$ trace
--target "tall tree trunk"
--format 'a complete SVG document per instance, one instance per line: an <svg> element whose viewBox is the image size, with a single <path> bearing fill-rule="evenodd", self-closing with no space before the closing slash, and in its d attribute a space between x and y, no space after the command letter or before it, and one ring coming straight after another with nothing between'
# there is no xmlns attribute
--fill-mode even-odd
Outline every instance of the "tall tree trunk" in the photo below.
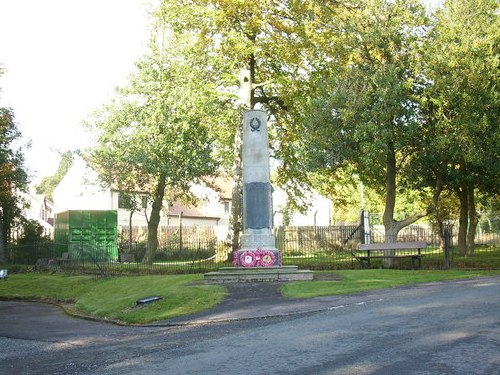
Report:
<svg viewBox="0 0 500 375"><path fill-rule="evenodd" d="M468 224L466 240L466 249L467 247L466 254L469 255L474 255L475 249L475 239L476 231L478 223L478 217L476 209L473 183L471 182L468 186L467 194L468 198Z"/></svg>
<svg viewBox="0 0 500 375"><path fill-rule="evenodd" d="M239 248L239 241L242 225L242 201L241 197L242 187L242 171L241 158L242 140L241 127L238 127L235 134L233 164L233 174L234 184L232 192L232 200L231 215L229 225L229 239L233 252Z"/></svg>
<svg viewBox="0 0 500 375"><path fill-rule="evenodd" d="M389 141L386 157L386 191L385 208L383 216L383 220L385 231L385 243L395 242L399 231L397 223L394 219L394 215L396 198L396 157L393 143ZM384 258L383 263L384 267L393 267L393 258ZM395 255L395 250L389 250L386 255Z"/></svg>
<svg viewBox="0 0 500 375"><path fill-rule="evenodd" d="M466 254L467 244L468 219L468 214L469 210L468 203L468 196L467 187L464 183L461 188L457 192L460 203L459 230L458 228L458 249L461 254Z"/></svg>
<svg viewBox="0 0 500 375"><path fill-rule="evenodd" d="M152 264L158 247L158 228L160 220L160 214L165 194L166 182L166 176L162 174L159 177L158 181L157 186L154 193L151 212L150 217L148 224L148 230L147 245L146 252L143 259L143 263Z"/></svg>
<svg viewBox="0 0 500 375"><path fill-rule="evenodd" d="M237 250L240 246L239 240L242 228L242 190L243 188L242 173L242 121L235 130L232 173L233 171L234 186L232 192L232 206L229 227L228 239L231 244L232 251ZM249 57L248 65L248 69L243 69L240 73L239 104L246 110L252 109L254 105L254 88L255 66L255 58L253 54Z"/></svg>
<svg viewBox="0 0 500 375"><path fill-rule="evenodd" d="M132 231L133 225L132 227L133 221L133 219L132 221L134 211L131 209L129 217L129 252L131 255L132 251Z"/></svg>
<svg viewBox="0 0 500 375"><path fill-rule="evenodd" d="M396 201L396 175L397 171L396 164L396 156L393 143L389 141L386 159L386 193L385 208L383 217L383 221L385 230L385 242L387 243L396 242L399 231L403 228L413 223L435 210L435 206L432 206L420 212L415 213L401 221L395 221L394 216ZM394 259L390 258L385 258L383 261L383 266L387 268L393 267L394 263ZM438 182L434 196L434 201L438 200L441 190L441 186ZM395 255L396 250L387 250L386 255Z"/></svg>
<svg viewBox="0 0 500 375"><path fill-rule="evenodd" d="M436 177L436 188L435 186L432 202L432 206L428 213L433 212L435 215L436 222L437 224L440 241L440 248L443 254L445 250L446 240L445 225L440 208L439 203L440 196L443 189L443 183L441 175L438 173Z"/></svg>

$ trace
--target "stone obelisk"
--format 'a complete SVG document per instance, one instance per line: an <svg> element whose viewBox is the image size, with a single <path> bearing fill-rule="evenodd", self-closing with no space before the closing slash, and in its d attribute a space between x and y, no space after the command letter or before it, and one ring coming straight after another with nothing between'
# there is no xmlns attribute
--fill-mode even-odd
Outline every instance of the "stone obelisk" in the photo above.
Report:
<svg viewBox="0 0 500 375"><path fill-rule="evenodd" d="M279 253L275 246L275 238L272 233L273 221L272 188L270 180L270 165L269 144L267 122L267 113L260 110L251 110L244 113L243 121L242 165L243 175L243 233L241 239L241 248L238 252L237 264L244 267L265 266L276 266L280 265Z"/></svg>
<svg viewBox="0 0 500 375"><path fill-rule="evenodd" d="M241 237L241 249L233 252L233 267L221 267L218 272L209 272L205 274L205 282L210 283L239 282L285 281L298 280L313 280L313 272L308 270L298 270L298 266L290 265L283 266L281 253L276 247L275 237L272 233L273 221L272 188L270 180L270 168L269 145L267 125L267 113L256 109L244 112L243 121L242 164L243 178L243 233Z"/></svg>

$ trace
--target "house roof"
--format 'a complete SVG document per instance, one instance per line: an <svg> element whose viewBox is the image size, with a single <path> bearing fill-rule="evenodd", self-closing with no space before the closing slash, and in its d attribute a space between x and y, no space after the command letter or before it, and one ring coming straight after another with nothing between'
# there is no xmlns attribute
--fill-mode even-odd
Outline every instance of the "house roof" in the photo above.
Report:
<svg viewBox="0 0 500 375"><path fill-rule="evenodd" d="M185 217L210 218L220 218L214 215L213 209L203 205L198 206L186 204L175 200L170 206L168 212L168 216L177 216L181 214ZM221 201L226 200L232 200L232 189L234 185L234 181L231 177L221 176L219 177L207 177L203 179L206 185L216 193Z"/></svg>
<svg viewBox="0 0 500 375"><path fill-rule="evenodd" d="M234 179L229 176L219 176L215 177L208 177L204 178L205 183L210 187L214 189L219 195L221 199L228 200L232 200L232 190L234 186Z"/></svg>
<svg viewBox="0 0 500 375"><path fill-rule="evenodd" d="M208 215L208 211L203 208L185 205L179 202L175 202L169 207L168 214L170 216L178 216L182 213L182 217L211 218L219 218L212 215Z"/></svg>
<svg viewBox="0 0 500 375"><path fill-rule="evenodd" d="M216 192L222 200L232 200L232 190L234 186L234 178L227 176L218 176L216 177L205 177L202 179L205 184ZM147 194L147 189L137 187L130 193L143 194ZM111 190L117 191L121 190L117 184L113 183L111 186Z"/></svg>

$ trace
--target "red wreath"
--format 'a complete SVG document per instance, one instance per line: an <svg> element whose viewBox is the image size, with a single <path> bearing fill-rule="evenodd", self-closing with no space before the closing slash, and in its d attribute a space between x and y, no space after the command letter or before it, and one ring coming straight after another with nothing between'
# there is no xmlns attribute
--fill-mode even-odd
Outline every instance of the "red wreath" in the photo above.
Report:
<svg viewBox="0 0 500 375"><path fill-rule="evenodd" d="M255 266L257 259L255 258L257 258L254 252L248 251L246 251L242 253L239 258L240 262L239 263L244 267L251 267Z"/></svg>
<svg viewBox="0 0 500 375"><path fill-rule="evenodd" d="M260 260L261 265L264 267L269 267L275 265L275 256L273 252L268 250L264 250Z"/></svg>

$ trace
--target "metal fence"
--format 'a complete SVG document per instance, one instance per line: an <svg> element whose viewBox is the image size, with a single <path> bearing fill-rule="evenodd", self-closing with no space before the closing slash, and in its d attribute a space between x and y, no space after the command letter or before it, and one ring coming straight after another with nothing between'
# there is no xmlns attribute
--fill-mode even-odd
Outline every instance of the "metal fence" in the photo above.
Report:
<svg viewBox="0 0 500 375"><path fill-rule="evenodd" d="M302 268L318 270L361 268L367 266L356 259L355 254L359 244L367 240L373 243L383 243L385 239L385 234L382 226L371 227L367 238L361 226L303 227L286 227L278 228L276 235L277 246L282 252L283 264L295 264ZM485 230L479 227L476 236L474 254L470 255L459 253L457 231L450 227L446 229L447 234L441 234L429 227L421 225L410 225L399 232L397 242L409 242L418 241L427 243L426 249L421 249L422 259L422 269L442 269L449 268L472 269L500 269L500 227ZM411 258L402 257L394 262L394 268L409 269L413 267ZM382 268L382 259L369 262L372 268ZM397 250L397 255L413 255L415 250L403 250Z"/></svg>
<svg viewBox="0 0 500 375"><path fill-rule="evenodd" d="M231 251L228 243L217 239L210 230L189 228L184 231L162 232L158 248L151 263L143 262L146 252L146 242L121 242L112 249L91 246L87 243L72 243L71 251L62 254L56 250L60 245L49 240L28 245L13 245L7 247L6 257L13 270L17 268L112 275L129 274L153 274L196 273L212 271L224 266L232 266ZM360 226L305 227L280 227L275 230L276 246L281 252L283 265L296 265L303 269L321 270L352 269L363 267L352 254L365 237ZM414 225L406 228L399 233L398 241L424 241L428 246L422 250L422 268L427 269L459 268L464 269L500 269L500 228L479 226L476 241L476 248L473 256L458 253L456 231L451 231L449 246L449 253L446 253L440 234L428 227ZM372 243L384 242L383 228L372 227L369 238ZM403 258L394 263L394 267L403 269L412 268L411 260ZM370 266L376 268L382 267L381 261L373 261ZM110 259L108 254L118 254L117 258ZM399 254L404 255L405 251L400 249Z"/></svg>
<svg viewBox="0 0 500 375"><path fill-rule="evenodd" d="M26 245L13 245L7 247L6 256L8 262L13 268L54 271L110 275L133 274L158 274L197 273L210 271L224 265L232 265L231 261L216 261L216 252L230 254L228 247L224 242L211 239L200 238L196 239L184 239L181 243L178 239L163 242L156 251L152 262L143 262L146 252L146 242L131 243L121 243L117 245L100 246L93 246L87 243L71 243L69 251L60 253L60 247L68 248L68 244L60 244L48 241ZM109 254L118 254L117 259L110 259Z"/></svg>

